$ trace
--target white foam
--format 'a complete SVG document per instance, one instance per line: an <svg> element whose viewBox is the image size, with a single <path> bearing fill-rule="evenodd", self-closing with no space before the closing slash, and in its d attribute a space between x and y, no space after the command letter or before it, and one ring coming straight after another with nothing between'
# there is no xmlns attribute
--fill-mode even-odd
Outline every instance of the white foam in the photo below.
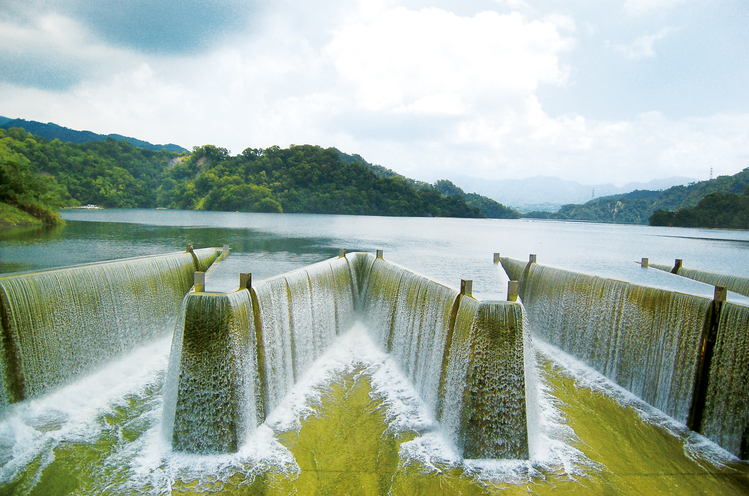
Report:
<svg viewBox="0 0 749 496"><path fill-rule="evenodd" d="M37 474L54 459L53 450L63 442L91 443L100 437L103 429L100 420L105 414L114 413L117 407L127 408L129 395L151 388L159 388L167 361L170 337L163 339L138 349L120 360L103 368L96 372L50 394L10 405L5 411L0 422L0 448L9 458L0 468L0 482L10 481L33 460L40 456L41 464Z"/></svg>
<svg viewBox="0 0 749 496"><path fill-rule="evenodd" d="M739 460L735 456L703 436L688 429L685 424L679 422L658 409L650 405L629 391L618 385L592 368L556 347L537 338L534 338L537 351L558 366L564 369L565 374L575 380L576 387L589 389L603 394L615 401L623 408L631 408L643 421L661 428L673 436L682 440L685 454L690 458L708 461L718 468L730 462Z"/></svg>

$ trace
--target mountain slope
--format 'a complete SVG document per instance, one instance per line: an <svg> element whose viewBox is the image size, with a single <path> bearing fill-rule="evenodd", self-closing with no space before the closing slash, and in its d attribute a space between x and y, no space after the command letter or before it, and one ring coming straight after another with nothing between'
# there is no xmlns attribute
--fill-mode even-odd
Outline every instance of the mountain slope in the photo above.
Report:
<svg viewBox="0 0 749 496"><path fill-rule="evenodd" d="M469 207L463 198L444 196L434 187L417 188L401 177L380 177L357 161L343 162L337 149L308 145L294 146L284 149L275 146L267 149L247 149L240 155L231 158L226 149L208 145L198 148L171 168L158 192L158 205L172 208L235 211L338 214L359 215L466 217L483 217L478 209Z"/></svg>
<svg viewBox="0 0 749 496"><path fill-rule="evenodd" d="M379 177L384 178L393 178L397 177L405 181L409 184L418 189L424 189L437 188L444 196L461 196L469 207L479 209L483 215L489 218L504 219L513 219L520 218L520 213L515 210L504 205L491 198L475 193L466 193L460 188L448 180L439 180L433 185L423 182L410 179L382 166L372 164L367 162L359 155L349 155L332 148L337 152L344 163L351 163L358 162Z"/></svg>
<svg viewBox="0 0 749 496"><path fill-rule="evenodd" d="M650 217L650 224L654 226L687 227L734 229L749 229L749 187L746 187L742 195L730 193L711 193L700 200L696 206L689 208L684 208L674 212L658 210Z"/></svg>
<svg viewBox="0 0 749 496"><path fill-rule="evenodd" d="M26 132L51 140L58 139L63 142L69 142L78 144L93 141L104 141L108 138L112 138L118 141L124 140L137 147L157 151L164 149L170 152L187 152L187 150L175 144L169 144L165 145L157 144L155 145L148 142L116 134L103 135L94 133L89 131L80 131L74 130L51 123L46 124L35 121L29 121L22 119L11 119L0 116L0 128L7 129L14 127L23 128Z"/></svg>
<svg viewBox="0 0 749 496"><path fill-rule="evenodd" d="M736 195L742 193L749 184L749 168L732 176L721 176L712 180L693 183L687 186L675 186L662 191L644 191L638 190L622 195L615 195L590 201L586 203L565 205L557 213L541 212L532 212L524 215L525 217L555 219L582 220L601 222L647 224L651 216L658 210L673 211L695 207L702 199L713 193L730 194Z"/></svg>

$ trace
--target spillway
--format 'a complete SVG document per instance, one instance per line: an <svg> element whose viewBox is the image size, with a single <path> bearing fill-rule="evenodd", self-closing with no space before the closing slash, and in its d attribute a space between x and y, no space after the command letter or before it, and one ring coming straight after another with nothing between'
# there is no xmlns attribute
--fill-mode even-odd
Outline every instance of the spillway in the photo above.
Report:
<svg viewBox="0 0 749 496"><path fill-rule="evenodd" d="M50 392L94 370L103 364L127 353L135 346L149 342L173 326L183 298L192 285L194 272L206 269L219 256L216 249L190 250L183 253L122 260L0 277L0 311L3 335L0 344L0 410L9 404Z"/></svg>
<svg viewBox="0 0 749 496"><path fill-rule="evenodd" d="M520 292L534 334L586 363L613 381L690 428L703 434L737 456L746 459L749 434L749 364L747 360L747 331L749 327L749 308L721 301L574 272L509 258L503 257L499 260L511 279L519 280Z"/></svg>
<svg viewBox="0 0 749 496"><path fill-rule="evenodd" d="M525 304L475 299L468 284L453 289L375 255L351 253L252 284L240 277L240 290L224 293L191 290L175 297L165 325L172 325L171 361L165 337L154 342L159 352L144 347L97 374L75 381L78 371L63 380L64 389L50 388L26 401L9 405L0 428L0 493L62 493L63 484L75 493L181 492L310 493L313 488L380 488L379 494L479 492L489 494L565 490L632 494L664 492L677 487L741 494L747 478L726 467L711 468L695 447L693 433L680 434L676 422L634 398L621 400L613 385L571 358L557 359L555 343L656 403L693 423L693 405L702 404L698 430L733 453L745 454L747 423L747 309L739 305L669 293L509 259L501 260L513 278L529 282L519 289ZM105 307L114 323L119 308L128 309L129 318L166 298L164 290L133 296L133 288L115 297L123 302ZM174 254L187 268L183 288L188 288L196 267L204 272L218 251ZM530 341L532 324L546 323ZM135 362L150 363L140 376ZM150 339L144 330L132 335Z"/></svg>
<svg viewBox="0 0 749 496"><path fill-rule="evenodd" d="M228 294L190 293L185 298L183 318L175 333L168 386L177 392L165 399L166 432L176 450L201 453L234 452L243 439L275 408L318 356L331 345L336 336L349 329L357 317L367 322L376 343L391 354L465 458L528 459L523 345L524 339L522 308L518 303L479 301L370 254L356 253L316 264ZM240 419L239 412L256 411Z"/></svg>

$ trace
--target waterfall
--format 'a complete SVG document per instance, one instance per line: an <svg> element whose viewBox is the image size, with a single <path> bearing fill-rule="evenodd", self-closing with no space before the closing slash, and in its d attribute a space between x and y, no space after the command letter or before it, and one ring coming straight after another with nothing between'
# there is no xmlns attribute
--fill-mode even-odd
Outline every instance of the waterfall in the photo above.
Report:
<svg viewBox="0 0 749 496"><path fill-rule="evenodd" d="M533 263L523 283L524 302L533 331L544 339L588 364L615 382L681 422L686 422L689 415L701 339L711 301L703 298L543 266Z"/></svg>
<svg viewBox="0 0 749 496"><path fill-rule="evenodd" d="M330 345L338 333L348 329L353 324L354 304L352 273L346 256L310 266L263 282L255 288L261 329L266 389L266 413L275 408L293 385L307 371L309 367Z"/></svg>
<svg viewBox="0 0 749 496"><path fill-rule="evenodd" d="M500 262L507 275L511 281L517 281L521 282L521 286L524 278L524 273L529 263L518 260L506 257L501 257Z"/></svg>
<svg viewBox="0 0 749 496"><path fill-rule="evenodd" d="M455 319L455 326L448 354L442 407L441 422L454 443L462 449L465 458L506 458L527 459L529 455L525 383L524 349L525 339L522 305L506 302L482 302L469 297L462 297Z"/></svg>
<svg viewBox="0 0 749 496"><path fill-rule="evenodd" d="M347 330L355 321L355 307L359 307L361 316L369 323L376 342L390 352L436 419L442 417L453 443L467 456L477 458L528 458L524 369L524 330L521 305L509 302L482 302L402 268L366 254L352 254L312 265L262 282L252 290L226 294L190 293L186 298L182 328L176 329L165 394L165 431L175 449L203 453L236 451L246 433L273 410L340 332ZM256 417L237 420L241 411L259 412Z"/></svg>
<svg viewBox="0 0 749 496"><path fill-rule="evenodd" d="M481 302L394 264L378 259L372 262L364 289L362 308L375 341L392 355L432 413L442 423L444 431L458 449L468 458L528 458L528 436L526 422L524 359L524 330L521 305L507 302Z"/></svg>
<svg viewBox="0 0 749 496"><path fill-rule="evenodd" d="M363 309L376 342L395 357L405 375L410 379L423 400L432 412L437 412L437 401L453 306L458 296L458 291L448 288L400 267L379 259L374 262L367 283Z"/></svg>
<svg viewBox="0 0 749 496"><path fill-rule="evenodd" d="M294 384L294 377L292 339L289 304L291 300L285 277L279 277L266 281L255 289L257 299L261 324L261 334L264 370L264 405L267 413L277 406Z"/></svg>
<svg viewBox="0 0 749 496"><path fill-rule="evenodd" d="M724 303L721 313L714 353L710 370L709 381L702 429L702 433L715 442L744 460L749 459L749 308L729 303Z"/></svg>
<svg viewBox="0 0 749 496"><path fill-rule="evenodd" d="M176 379L177 385L167 384L166 389L175 388L177 395L165 394L165 431L171 434L173 447L177 450L202 453L236 451L258 424L256 345L250 291L243 290L232 293L221 294L190 293L184 298L182 326L175 333L173 348L179 349L179 375L169 374L168 383ZM171 416L172 404L166 404L167 399L175 402Z"/></svg>
<svg viewBox="0 0 749 496"><path fill-rule="evenodd" d="M749 454L749 308L743 306L665 290L653 288L502 258L501 263L511 277L518 277L521 282L521 293L533 333L596 369L607 377L680 422L705 435L737 456L746 459ZM678 274L716 284L730 284L732 277L678 268ZM671 267L649 264L654 268L671 272Z"/></svg>
<svg viewBox="0 0 749 496"><path fill-rule="evenodd" d="M191 253L138 258L0 277L0 311L3 329L2 350L2 390L0 394L0 407L53 390L89 372L138 345L162 335L173 327L182 299L191 286L195 269ZM203 265L208 265L218 256L215 249L195 250Z"/></svg>
<svg viewBox="0 0 749 496"><path fill-rule="evenodd" d="M164 432L175 450L203 453L219 453L236 451L248 434L273 410L318 357L329 347L338 333L347 330L354 321L353 271L346 256L309 266L262 282L252 289L223 294L203 293L188 293L183 306L182 326L175 329L165 395Z"/></svg>

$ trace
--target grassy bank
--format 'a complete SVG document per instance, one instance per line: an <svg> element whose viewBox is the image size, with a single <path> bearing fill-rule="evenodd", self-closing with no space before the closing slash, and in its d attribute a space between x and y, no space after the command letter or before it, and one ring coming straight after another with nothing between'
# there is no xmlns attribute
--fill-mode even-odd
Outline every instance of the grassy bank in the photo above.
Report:
<svg viewBox="0 0 749 496"><path fill-rule="evenodd" d="M42 225L42 221L39 219L15 207L5 203L0 203L0 228L36 226Z"/></svg>

